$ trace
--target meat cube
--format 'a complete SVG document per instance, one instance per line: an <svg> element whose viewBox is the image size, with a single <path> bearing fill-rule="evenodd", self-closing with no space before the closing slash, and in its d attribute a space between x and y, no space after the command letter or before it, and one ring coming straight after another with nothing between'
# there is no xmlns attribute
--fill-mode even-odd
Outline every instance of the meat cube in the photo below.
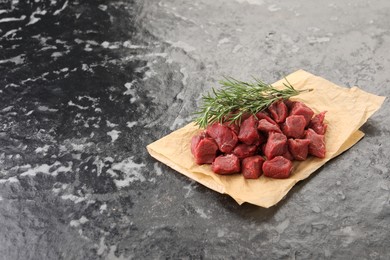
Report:
<svg viewBox="0 0 390 260"><path fill-rule="evenodd" d="M200 134L200 135L193 136L191 142L191 151L194 157L196 163L199 164L212 163L216 156L217 150L218 152L218 147L214 140L211 138L207 137L206 138L204 134Z"/></svg>
<svg viewBox="0 0 390 260"><path fill-rule="evenodd" d="M255 145L249 145L242 143L240 143L234 148L232 153L238 157L240 159L242 159L256 154L257 152L258 147Z"/></svg>
<svg viewBox="0 0 390 260"><path fill-rule="evenodd" d="M288 139L288 149L292 155L293 159L301 161L306 160L308 153L309 146L310 142L310 140L306 139Z"/></svg>
<svg viewBox="0 0 390 260"><path fill-rule="evenodd" d="M287 137L283 134L274 132L270 132L266 143L264 149L264 153L268 160L269 160L275 157L275 156L282 155L286 152L287 146Z"/></svg>
<svg viewBox="0 0 390 260"><path fill-rule="evenodd" d="M228 127L219 123L215 123L207 127L206 132L208 135L214 139L218 146L220 151L225 153L229 153L233 150L236 145L238 141L237 135Z"/></svg>
<svg viewBox="0 0 390 260"><path fill-rule="evenodd" d="M264 119L268 121L270 123L279 127L279 126L266 112L262 111L257 113L256 112L256 116L258 120Z"/></svg>
<svg viewBox="0 0 390 260"><path fill-rule="evenodd" d="M234 122L224 122L223 125L227 126L229 128L237 135L239 134L240 127Z"/></svg>
<svg viewBox="0 0 390 260"><path fill-rule="evenodd" d="M291 108L295 101L293 101L289 99L285 100L284 101L284 102L286 105L288 109L292 109Z"/></svg>
<svg viewBox="0 0 390 260"><path fill-rule="evenodd" d="M215 159L211 167L213 172L224 175L227 174L231 174L240 172L240 161L238 157L232 154L227 154L229 155L221 155L216 158Z"/></svg>
<svg viewBox="0 0 390 260"><path fill-rule="evenodd" d="M193 155L195 151L195 150L198 145L200 141L206 137L206 133L204 132L201 133L192 137L191 142L191 151Z"/></svg>
<svg viewBox="0 0 390 260"><path fill-rule="evenodd" d="M241 168L243 169L241 171L245 179L256 179L260 177L262 173L262 167L264 160L265 159L261 156L258 155L254 156L248 157L242 160Z"/></svg>
<svg viewBox="0 0 390 260"><path fill-rule="evenodd" d="M280 156L282 156L287 159L291 161L295 159L294 158L288 149L286 149L285 153Z"/></svg>
<svg viewBox="0 0 390 260"><path fill-rule="evenodd" d="M293 167L293 163L289 160L281 156L277 156L271 160L268 160L264 162L262 168L264 176L280 179L288 178L290 175L292 171Z"/></svg>
<svg viewBox="0 0 390 260"><path fill-rule="evenodd" d="M309 139L310 141L310 143L308 147L308 153L319 158L324 158L326 153L325 140L325 136L323 135L317 134L313 129L309 128L305 131L305 139Z"/></svg>
<svg viewBox="0 0 390 260"><path fill-rule="evenodd" d="M271 123L267 120L266 119L263 119L259 120L257 129L260 131L267 133L271 132L272 131L276 132L281 133L281 131L278 124L274 123L276 124Z"/></svg>
<svg viewBox="0 0 390 260"><path fill-rule="evenodd" d="M260 138L259 134L257 130L257 126L258 122L253 115L243 121L240 127L239 136L238 134L238 139L242 142L249 145L254 144L258 142Z"/></svg>
<svg viewBox="0 0 390 260"><path fill-rule="evenodd" d="M283 133L288 137L296 138L300 138L303 136L305 128L306 122L305 117L301 115L291 115L286 118L285 122L282 127Z"/></svg>
<svg viewBox="0 0 390 260"><path fill-rule="evenodd" d="M309 125L311 119L314 114L313 110L303 103L298 101L294 101L291 106L290 115L301 115L305 117L306 124L304 125L307 126Z"/></svg>
<svg viewBox="0 0 390 260"><path fill-rule="evenodd" d="M280 123L284 122L288 114L288 109L286 105L283 101L284 100L281 100L274 102L268 107L268 111L269 111L272 117L276 123Z"/></svg>
<svg viewBox="0 0 390 260"><path fill-rule="evenodd" d="M324 119L326 111L324 111L320 113L315 115L314 116L311 120L308 127L312 129L318 134L324 135L326 133L327 125L328 124L324 124Z"/></svg>

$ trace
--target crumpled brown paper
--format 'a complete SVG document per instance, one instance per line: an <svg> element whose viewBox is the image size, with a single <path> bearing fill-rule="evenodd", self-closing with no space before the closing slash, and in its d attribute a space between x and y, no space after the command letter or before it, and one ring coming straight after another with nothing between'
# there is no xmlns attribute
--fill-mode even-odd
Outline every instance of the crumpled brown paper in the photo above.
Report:
<svg viewBox="0 0 390 260"><path fill-rule="evenodd" d="M268 208L279 202L297 182L306 178L331 159L348 149L360 140L365 135L359 129L374 112L378 110L384 101L386 97L377 96L366 92L356 87L348 88L339 87L331 82L302 70L298 70L285 78L298 90L314 88L313 91L300 94L291 99L302 101L316 112L327 111L325 120L328 125L326 136L326 146L327 150L326 157L322 159L311 157L302 162L294 161L294 171L288 179L273 179L262 176L258 179L252 180L245 179L239 174L225 176L216 174L211 171L210 165L197 165L194 161L190 149L190 139L201 130L191 123L146 146L150 155L179 172L200 183L218 192L230 195L240 204L246 202ZM271 85L277 87L283 87L283 79Z"/></svg>

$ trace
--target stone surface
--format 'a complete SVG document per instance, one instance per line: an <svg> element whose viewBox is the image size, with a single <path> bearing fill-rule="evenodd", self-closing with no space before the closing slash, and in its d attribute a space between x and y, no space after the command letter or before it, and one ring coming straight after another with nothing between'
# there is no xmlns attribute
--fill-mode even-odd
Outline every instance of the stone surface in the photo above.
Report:
<svg viewBox="0 0 390 260"><path fill-rule="evenodd" d="M271 1L267 0L161 1L71 1L65 0L43 1L10 1L0 2L0 259L236 259L390 259L390 188L389 101L361 128L367 135L350 150L328 163L309 178L295 186L285 199L274 207L266 209L247 204L240 206L230 198L207 189L154 160L146 153L146 145L189 122L202 94L207 92L225 74L244 80L254 76L273 82L298 69L303 69L344 86L357 86L373 94L389 96L390 5L388 1Z"/></svg>

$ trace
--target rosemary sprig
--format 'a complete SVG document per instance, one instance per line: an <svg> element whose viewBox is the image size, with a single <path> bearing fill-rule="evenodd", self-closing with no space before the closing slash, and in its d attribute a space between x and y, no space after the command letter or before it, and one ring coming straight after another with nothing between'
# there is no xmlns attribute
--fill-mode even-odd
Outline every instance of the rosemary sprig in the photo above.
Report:
<svg viewBox="0 0 390 260"><path fill-rule="evenodd" d="M210 93L208 93L202 97L202 103L199 109L195 114L198 116L195 120L196 124L203 128L215 122L236 122L240 124L242 116L247 113L255 114L269 107L274 102L281 99L288 99L293 96L297 95L302 92L309 91L313 89L303 90L297 90L285 79L287 83L282 84L286 87L283 89L278 89L258 79L254 78L255 81L251 83L240 81L230 77L226 77L218 83L220 83L222 88L216 89L212 88L213 97Z"/></svg>

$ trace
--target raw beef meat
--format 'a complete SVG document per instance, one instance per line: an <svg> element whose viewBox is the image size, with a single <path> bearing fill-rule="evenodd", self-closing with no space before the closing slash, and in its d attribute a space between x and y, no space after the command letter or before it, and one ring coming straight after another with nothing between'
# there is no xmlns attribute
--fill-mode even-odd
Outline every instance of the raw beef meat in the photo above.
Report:
<svg viewBox="0 0 390 260"><path fill-rule="evenodd" d="M223 125L219 123L215 123L207 127L206 132L207 134L215 140L218 146L220 151L225 153L229 153L233 150L236 145L238 141L237 135L228 127Z"/></svg>
<svg viewBox="0 0 390 260"><path fill-rule="evenodd" d="M286 105L283 101L284 100L280 100L273 103L268 107L268 111L269 111L272 117L276 123L283 123L286 118L288 114L288 109Z"/></svg>
<svg viewBox="0 0 390 260"><path fill-rule="evenodd" d="M296 138L300 138L303 136L305 128L306 122L305 117L301 115L291 115L286 118L285 122L282 127L283 133L288 137Z"/></svg>
<svg viewBox="0 0 390 260"><path fill-rule="evenodd" d="M290 110L295 101L293 101L289 99L285 100L284 101L284 102L289 110Z"/></svg>
<svg viewBox="0 0 390 260"><path fill-rule="evenodd" d="M288 149L285 150L287 151L283 154L282 155L283 157L289 160L293 161L294 159L294 158Z"/></svg>
<svg viewBox="0 0 390 260"><path fill-rule="evenodd" d="M258 155L254 156L248 157L242 160L242 164L241 166L242 170L241 171L245 179L255 179L259 178L262 173L262 167L264 160L264 158Z"/></svg>
<svg viewBox="0 0 390 260"><path fill-rule="evenodd" d="M275 123L275 124L270 123L269 121L265 119L260 119L262 120L259 120L257 129L260 131L267 133L272 131L281 133L281 131L278 124Z"/></svg>
<svg viewBox="0 0 390 260"><path fill-rule="evenodd" d="M287 137L283 134L274 132L270 132L266 143L264 149L264 153L268 160L269 160L275 157L275 156L282 155L286 152L287 146Z"/></svg>
<svg viewBox="0 0 390 260"><path fill-rule="evenodd" d="M309 128L313 129L317 134L319 134L324 135L326 131L328 125L323 123L326 111L324 111L320 113L315 115L311 120L309 124Z"/></svg>
<svg viewBox="0 0 390 260"><path fill-rule="evenodd" d="M240 127L239 136L238 134L238 139L242 142L249 145L257 143L260 139L260 138L259 134L257 130L257 126L258 122L253 115L243 121Z"/></svg>
<svg viewBox="0 0 390 260"><path fill-rule="evenodd" d="M216 153L218 149L217 145L213 139L205 136L204 134L200 134L193 137L192 136L191 145L191 151L195 159L195 162L198 164L212 163L216 156Z"/></svg>
<svg viewBox="0 0 390 260"><path fill-rule="evenodd" d="M196 148L200 141L206 137L206 133L205 132L201 132L201 133L192 137L191 142L191 151L193 155Z"/></svg>
<svg viewBox="0 0 390 260"><path fill-rule="evenodd" d="M305 131L305 139L309 139L310 141L310 143L308 149L308 153L319 158L324 158L326 153L325 140L325 136L323 135L317 134L313 129L309 128Z"/></svg>
<svg viewBox="0 0 390 260"><path fill-rule="evenodd" d="M255 145L248 145L243 143L239 143L234 149L232 153L238 157L240 159L242 159L256 154L258 149L259 148Z"/></svg>
<svg viewBox="0 0 390 260"><path fill-rule="evenodd" d="M290 115L301 115L305 117L306 124L304 125L306 126L308 125L314 113L310 108L303 103L298 101L294 101L291 106Z"/></svg>
<svg viewBox="0 0 390 260"><path fill-rule="evenodd" d="M237 135L239 134L240 127L234 122L224 122L223 125L227 126L229 128Z"/></svg>
<svg viewBox="0 0 390 260"><path fill-rule="evenodd" d="M262 168L264 175L268 177L280 179L287 178L289 177L292 171L293 167L293 163L289 160L281 156L277 156L271 160L268 160L264 162Z"/></svg>
<svg viewBox="0 0 390 260"><path fill-rule="evenodd" d="M294 159L297 160L302 161L306 159L307 158L310 141L311 140L305 139L288 139L288 148Z"/></svg>
<svg viewBox="0 0 390 260"><path fill-rule="evenodd" d="M270 123L274 125L279 126L266 112L262 111L257 113L256 114L256 118L259 120L264 119L268 121Z"/></svg>
<svg viewBox="0 0 390 260"><path fill-rule="evenodd" d="M231 174L240 172L240 161L238 157L232 154L227 154L229 155L221 155L216 158L212 164L211 169L212 167L213 172L220 174Z"/></svg>
<svg viewBox="0 0 390 260"><path fill-rule="evenodd" d="M267 110L253 114L247 113L243 114L239 122L230 121L240 110L236 110L223 117L223 121L209 125L204 132L191 138L191 151L197 164L210 164L213 172L224 175L241 172L245 179L257 179L263 174L268 177L277 178L288 178L292 172L294 160L303 161L310 155L325 159L326 150L325 143L325 134L327 126L324 121L326 111L314 115L314 111L300 101L279 100L270 105Z"/></svg>

